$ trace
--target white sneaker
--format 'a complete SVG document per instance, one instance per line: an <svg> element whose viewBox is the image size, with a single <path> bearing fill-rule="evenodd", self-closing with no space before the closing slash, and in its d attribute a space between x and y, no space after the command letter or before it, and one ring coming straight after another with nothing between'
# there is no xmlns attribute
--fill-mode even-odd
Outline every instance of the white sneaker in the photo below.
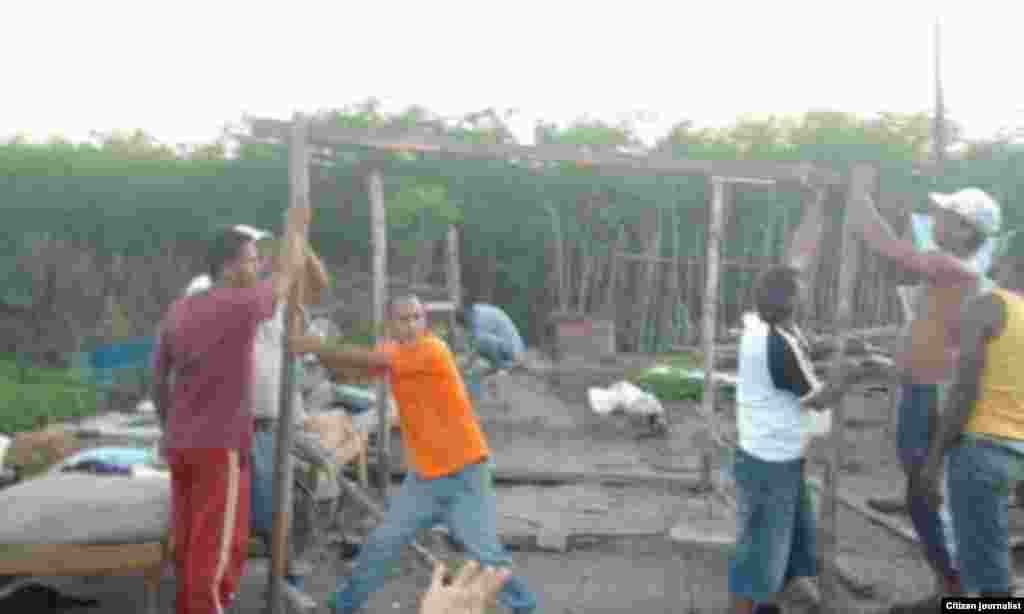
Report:
<svg viewBox="0 0 1024 614"><path fill-rule="evenodd" d="M290 612L311 612L318 607L317 602L310 596L306 593L297 589L286 581L282 581L283 587L282 596L283 600L287 607L286 610ZM263 596L264 601L270 599L269 589L264 589Z"/></svg>
<svg viewBox="0 0 1024 614"><path fill-rule="evenodd" d="M284 582L284 597L287 602L291 604L300 612L311 612L319 606L316 601L306 593L297 589L287 582Z"/></svg>

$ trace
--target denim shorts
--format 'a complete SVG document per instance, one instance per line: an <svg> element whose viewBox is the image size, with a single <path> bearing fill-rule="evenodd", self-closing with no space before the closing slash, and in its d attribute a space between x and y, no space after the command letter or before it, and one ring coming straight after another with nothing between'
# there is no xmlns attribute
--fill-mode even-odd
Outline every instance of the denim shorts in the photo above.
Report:
<svg viewBox="0 0 1024 614"><path fill-rule="evenodd" d="M737 534L735 548L729 563L729 589L732 594L759 602L770 601L791 578L817 575L815 518L805 477L805 460L801 459L779 462L764 461L737 449L734 467L737 499Z"/></svg>
<svg viewBox="0 0 1024 614"><path fill-rule="evenodd" d="M967 594L995 593L1006 594L1011 590L1013 581L1010 552L1008 498L1014 483L1024 479L1024 455L986 437L966 434L947 453L950 507L955 531L962 589Z"/></svg>

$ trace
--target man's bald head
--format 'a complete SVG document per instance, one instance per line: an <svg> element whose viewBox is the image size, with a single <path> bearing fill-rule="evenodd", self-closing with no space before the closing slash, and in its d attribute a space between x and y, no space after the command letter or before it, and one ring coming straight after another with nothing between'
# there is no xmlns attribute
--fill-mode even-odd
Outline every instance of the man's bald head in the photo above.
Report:
<svg viewBox="0 0 1024 614"><path fill-rule="evenodd" d="M387 315L390 318L394 318L397 311L400 307L419 306L423 306L417 294L405 294L390 298L388 302Z"/></svg>
<svg viewBox="0 0 1024 614"><path fill-rule="evenodd" d="M417 296L412 294L397 296L389 301L388 308L388 315L395 338L400 342L408 342L413 340L426 329L426 316L424 307Z"/></svg>

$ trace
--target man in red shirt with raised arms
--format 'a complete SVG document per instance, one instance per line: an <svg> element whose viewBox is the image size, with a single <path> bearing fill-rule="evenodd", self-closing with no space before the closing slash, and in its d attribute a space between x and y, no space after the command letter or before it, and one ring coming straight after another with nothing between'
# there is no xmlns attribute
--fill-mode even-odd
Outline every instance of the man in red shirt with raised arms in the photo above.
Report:
<svg viewBox="0 0 1024 614"><path fill-rule="evenodd" d="M284 264L269 280L259 281L260 258L251 235L232 227L219 230L208 247L207 264L215 285L205 292L179 298L169 308L158 329L153 368L156 404L163 428L162 447L171 471L173 515L172 539L175 551L177 592L176 614L221 614L237 587L243 570L248 534L249 451L254 430L251 397L253 370L252 355L257 325L272 315L275 302L285 300L295 279L305 265L305 233L312 213L308 206L289 208L281 258Z"/></svg>

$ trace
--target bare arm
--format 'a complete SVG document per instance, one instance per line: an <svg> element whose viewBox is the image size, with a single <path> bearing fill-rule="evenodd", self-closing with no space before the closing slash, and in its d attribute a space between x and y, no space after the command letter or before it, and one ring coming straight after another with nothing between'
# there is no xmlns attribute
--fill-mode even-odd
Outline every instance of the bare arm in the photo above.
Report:
<svg viewBox="0 0 1024 614"><path fill-rule="evenodd" d="M801 406L806 408L820 411L835 404L840 401L849 388L848 383L844 376L828 382L827 382L816 391L805 397L800 400Z"/></svg>
<svg viewBox="0 0 1024 614"><path fill-rule="evenodd" d="M946 452L960 437L979 396L981 375L985 365L985 347L988 341L999 334L1005 324L1006 314L1003 302L990 293L976 298L965 307L961 327L961 345L959 361L952 387L937 427L933 433L923 473L938 475Z"/></svg>
<svg viewBox="0 0 1024 614"><path fill-rule="evenodd" d="M946 285L969 283L977 277L963 265L950 255L939 252L922 252L916 249L911 240L898 237L877 210L873 200L868 194L863 194L854 200L850 214L855 216L855 227L870 249L884 258L891 272L895 273L905 281L923 278Z"/></svg>
<svg viewBox="0 0 1024 614"><path fill-rule="evenodd" d="M290 338L290 349L297 354L314 353L325 367L343 369L359 368L374 371L391 368L390 356L386 353L362 346L351 345L329 344L316 337L305 335L300 335Z"/></svg>
<svg viewBox="0 0 1024 614"><path fill-rule="evenodd" d="M304 266L307 247L306 238L306 232L311 216L311 210L308 205L301 207L289 207L286 216L286 227L284 239L281 245L279 257L280 266L272 273L272 282L276 300L283 301L287 299L293 282L301 272Z"/></svg>
<svg viewBox="0 0 1024 614"><path fill-rule="evenodd" d="M884 257L887 274L902 281L911 281L923 277L923 272L908 266L906 261L913 259L917 252L911 241L899 237L880 213L870 195L862 194L860 198L854 199L850 215L854 216L855 227L870 249Z"/></svg>
<svg viewBox="0 0 1024 614"><path fill-rule="evenodd" d="M310 245L306 243L305 258L306 263L305 272L306 278L304 304L313 304L319 302L321 294L329 285L329 278L325 265Z"/></svg>

